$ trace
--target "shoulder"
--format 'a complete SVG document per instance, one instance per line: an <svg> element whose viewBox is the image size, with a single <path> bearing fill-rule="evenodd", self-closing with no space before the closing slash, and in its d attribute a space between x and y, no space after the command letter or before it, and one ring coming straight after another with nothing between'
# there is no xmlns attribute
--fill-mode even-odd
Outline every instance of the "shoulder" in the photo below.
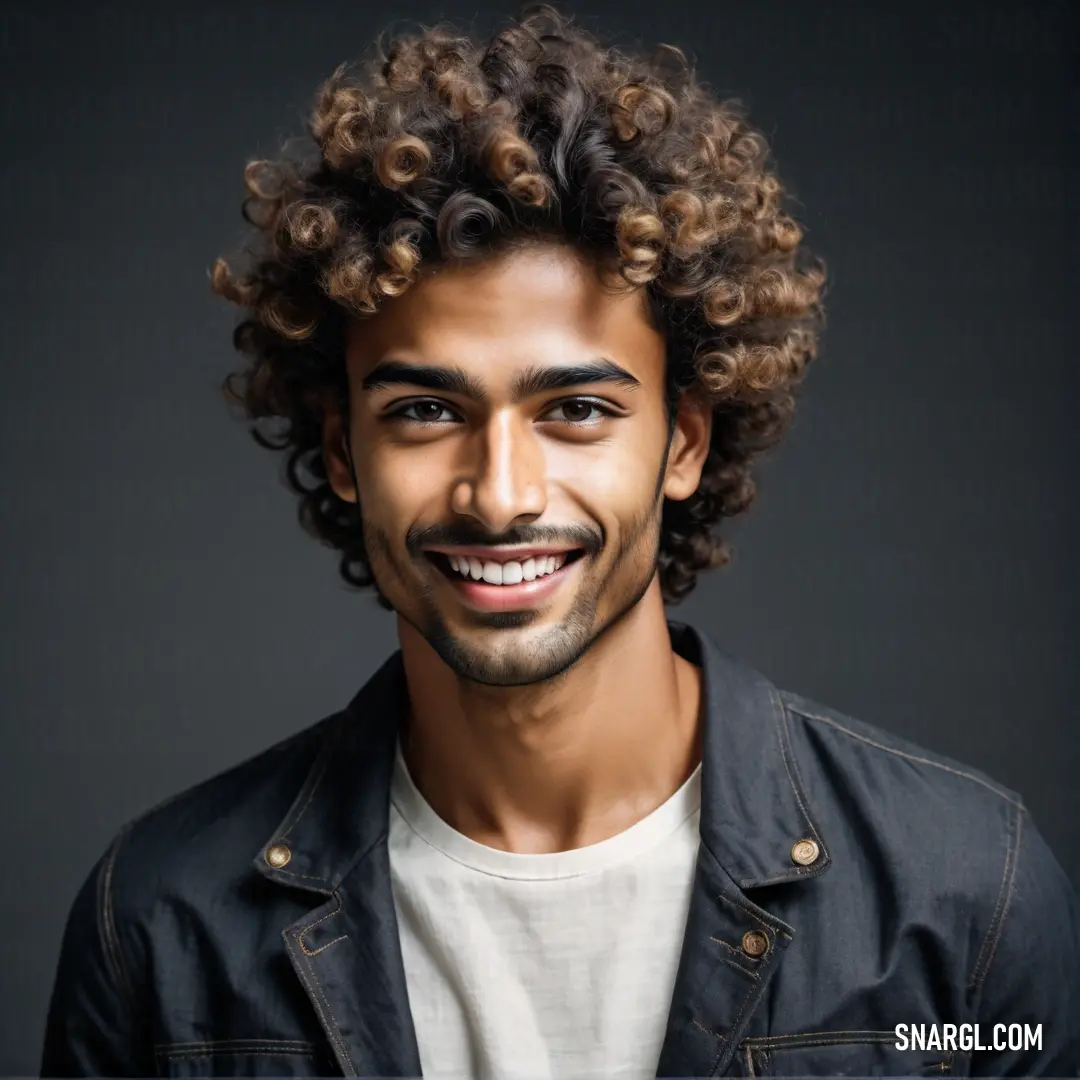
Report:
<svg viewBox="0 0 1080 1080"><path fill-rule="evenodd" d="M1018 851L1029 821L1021 796L973 767L939 754L797 694L779 692L793 758L840 881L873 883L892 892L905 903L950 911L958 926L972 917L984 933L1003 917L1015 876Z"/></svg>
<svg viewBox="0 0 1080 1080"><path fill-rule="evenodd" d="M872 878L952 919L957 930L965 923L973 929L969 990L978 996L988 978L991 986L1015 976L1018 962L1029 969L1036 951L1034 940L1047 941L1046 926L1058 928L1043 956L1043 974L1058 972L1060 978L1049 981L1060 988L1068 979L1062 966L1080 961L1080 926L1073 887L1031 819L1021 796L977 769L920 746L799 695L778 690L796 764L838 870Z"/></svg>
<svg viewBox="0 0 1080 1080"><path fill-rule="evenodd" d="M228 891L231 884L246 877L252 861L290 809L322 757L326 756L344 713L335 713L249 758L161 802L122 827L96 868L102 880L103 899L122 921L139 921L166 897L182 903L212 887L220 895Z"/></svg>
<svg viewBox="0 0 1080 1080"><path fill-rule="evenodd" d="M833 863L823 880L844 896L886 897L918 927L934 927L957 954L965 1010L990 1028L995 1023L1042 1023L1047 1037L1039 1050L998 1056L991 1067L1016 1075L1074 1075L1080 1066L1080 917L1075 889L1029 815L1020 795L974 767L932 751L800 695L774 688L791 760Z"/></svg>
<svg viewBox="0 0 1080 1080"><path fill-rule="evenodd" d="M873 794L913 800L931 814L948 808L956 812L968 808L1024 811L1022 796L973 767L930 750L798 694L781 690L779 694L799 756L810 768L828 768Z"/></svg>
<svg viewBox="0 0 1080 1080"><path fill-rule="evenodd" d="M196 973L209 971L222 979L226 956L250 969L251 923L244 906L252 893L251 864L328 752L340 712L156 806L122 827L86 876L70 908L63 935L49 1017L44 1064L46 1075L149 1075L150 1050L143 1045L144 1023L160 1000L165 979L189 1008ZM269 916L284 925L288 912L273 912Z"/></svg>

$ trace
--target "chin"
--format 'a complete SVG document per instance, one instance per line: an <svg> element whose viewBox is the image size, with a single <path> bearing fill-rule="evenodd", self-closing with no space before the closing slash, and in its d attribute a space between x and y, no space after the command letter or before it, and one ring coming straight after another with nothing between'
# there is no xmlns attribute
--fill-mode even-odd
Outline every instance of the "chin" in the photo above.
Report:
<svg viewBox="0 0 1080 1080"><path fill-rule="evenodd" d="M482 632L478 635L462 632L444 624L434 633L423 635L447 665L459 676L484 685L501 686L522 686L545 682L571 667L589 647L592 639L591 626L573 625L574 620L547 626L534 622L530 632L512 635L511 639L493 642L490 634ZM528 612L512 612L499 615L504 620L534 615ZM504 624L502 629L513 629Z"/></svg>

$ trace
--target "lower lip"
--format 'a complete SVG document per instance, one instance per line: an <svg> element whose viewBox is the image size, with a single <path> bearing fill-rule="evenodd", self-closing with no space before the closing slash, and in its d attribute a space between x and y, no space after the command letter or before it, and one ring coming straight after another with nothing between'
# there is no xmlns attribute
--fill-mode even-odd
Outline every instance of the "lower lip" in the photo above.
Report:
<svg viewBox="0 0 1080 1080"><path fill-rule="evenodd" d="M575 569L584 557L580 556L547 575L530 581L523 581L514 585L493 585L482 580L462 577L454 578L441 573L470 606L484 611L505 611L529 609L549 598L552 593L574 573ZM456 575L458 571L450 571Z"/></svg>

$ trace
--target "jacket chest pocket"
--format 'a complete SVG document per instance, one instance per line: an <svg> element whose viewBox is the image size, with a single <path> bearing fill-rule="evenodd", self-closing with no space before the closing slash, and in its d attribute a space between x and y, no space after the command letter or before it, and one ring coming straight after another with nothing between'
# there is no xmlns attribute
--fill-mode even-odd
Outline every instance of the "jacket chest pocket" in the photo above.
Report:
<svg viewBox="0 0 1080 1080"><path fill-rule="evenodd" d="M276 1040L229 1040L201 1043L180 1043L157 1046L155 1050L158 1076L166 1077L321 1077L340 1075L340 1069L330 1056L314 1044Z"/></svg>
<svg viewBox="0 0 1080 1080"><path fill-rule="evenodd" d="M835 1031L745 1039L740 1046L732 1068L742 1075L754 1077L793 1076L956 1076L954 1056L952 1052L897 1050L895 1031Z"/></svg>

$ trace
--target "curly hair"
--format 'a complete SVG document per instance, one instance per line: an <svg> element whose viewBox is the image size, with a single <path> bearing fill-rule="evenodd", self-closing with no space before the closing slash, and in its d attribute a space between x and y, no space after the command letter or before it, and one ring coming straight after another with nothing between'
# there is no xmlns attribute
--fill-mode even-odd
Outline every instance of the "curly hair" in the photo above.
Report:
<svg viewBox="0 0 1080 1080"><path fill-rule="evenodd" d="M300 498L299 518L306 531L340 552L340 575L355 587L375 585L364 547L360 505L341 500L331 489L321 444L327 408L347 406L344 328L408 289L423 266L486 256L505 246L537 239L557 239L595 257L622 288L643 287L666 340L669 411L685 390L703 396L714 409L711 442L699 488L690 499L663 505L658 567L664 602L676 603L691 591L701 570L729 562L729 546L719 535L720 521L745 511L755 496L752 460L784 436L794 409L794 390L816 352L823 323L824 263L806 251L801 227L782 207L788 196L771 165L771 149L738 100L716 100L679 50L662 45L649 58L602 46L558 11L542 7L526 10L510 27L482 43L444 26L394 38L356 75L342 64L320 89L310 121L312 154L246 166L244 216L257 229L243 274L218 258L210 272L213 291L246 309L233 340L248 362L222 384L229 402L240 405L260 445L287 452L286 479Z"/></svg>

